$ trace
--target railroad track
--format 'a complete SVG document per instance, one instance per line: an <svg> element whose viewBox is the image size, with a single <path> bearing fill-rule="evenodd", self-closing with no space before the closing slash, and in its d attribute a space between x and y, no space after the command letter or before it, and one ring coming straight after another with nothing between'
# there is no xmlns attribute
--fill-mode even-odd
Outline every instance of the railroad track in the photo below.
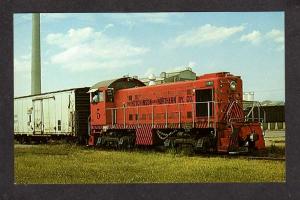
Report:
<svg viewBox="0 0 300 200"><path fill-rule="evenodd" d="M227 155L224 157L229 158L239 158L251 160L266 160L281 161L285 161L285 157L276 157L260 156L252 156L248 155L250 156L244 155Z"/></svg>
<svg viewBox="0 0 300 200"><path fill-rule="evenodd" d="M233 159L240 159L257 160L265 160L280 161L284 161L286 160L285 157L278 157L262 156L256 156L246 155L236 154L232 155L232 154L230 155L226 154L225 156L224 154L222 155L215 154L207 155L199 154L200 157L214 157Z"/></svg>
<svg viewBox="0 0 300 200"><path fill-rule="evenodd" d="M245 158L249 159L253 160L251 159L264 160L268 160L281 161L285 161L285 158L270 157L262 157L254 156L246 157L245 155Z"/></svg>
<svg viewBox="0 0 300 200"><path fill-rule="evenodd" d="M257 160L265 160L280 161L284 161L286 160L285 157L277 157L259 156L255 156L236 154L207 154L203 153L205 154L192 154L192 156L197 156L211 158L215 157L215 158L219 157L220 158L239 159ZM15 144L15 147L23 148L38 147L38 145L29 145L19 144ZM144 150L138 149L131 149L134 151L142 151ZM40 153L35 153L38 154L48 154L43 152L42 152ZM56 154L59 155L68 155L66 154ZM153 151L155 151L154 148ZM157 149L156 150L157 152Z"/></svg>

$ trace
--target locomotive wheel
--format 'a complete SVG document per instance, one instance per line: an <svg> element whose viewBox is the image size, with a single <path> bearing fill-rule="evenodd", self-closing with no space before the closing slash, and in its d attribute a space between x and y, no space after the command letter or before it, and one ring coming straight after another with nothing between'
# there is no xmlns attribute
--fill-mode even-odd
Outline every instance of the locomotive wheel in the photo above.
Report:
<svg viewBox="0 0 300 200"><path fill-rule="evenodd" d="M31 144L31 138L30 137L26 137L25 140L26 145L27 144Z"/></svg>
<svg viewBox="0 0 300 200"><path fill-rule="evenodd" d="M184 155L186 155L190 156L195 154L194 147L192 144L177 144L176 147L176 153Z"/></svg>
<svg viewBox="0 0 300 200"><path fill-rule="evenodd" d="M253 154L257 153L256 152L255 146L255 142L253 142L249 141L248 153Z"/></svg>
<svg viewBox="0 0 300 200"><path fill-rule="evenodd" d="M127 142L128 144L127 139L128 138L122 137L120 139L119 137L118 148L121 149L125 149L127 146Z"/></svg>
<svg viewBox="0 0 300 200"><path fill-rule="evenodd" d="M40 141L40 143L45 144L47 144L48 140L47 138L42 138Z"/></svg>
<svg viewBox="0 0 300 200"><path fill-rule="evenodd" d="M125 136L123 137L122 137L119 139L118 146L120 149L130 149L134 147L134 140L129 136Z"/></svg>
<svg viewBox="0 0 300 200"><path fill-rule="evenodd" d="M20 144L25 144L25 137L23 136L21 136L18 140Z"/></svg>
<svg viewBox="0 0 300 200"><path fill-rule="evenodd" d="M18 140L20 144L24 144L25 142L25 140L23 136L22 135L19 139L18 137Z"/></svg>
<svg viewBox="0 0 300 200"><path fill-rule="evenodd" d="M177 151L178 145L175 144L173 139L170 139L169 144L168 146L162 146L162 150L172 154L177 154L178 150Z"/></svg>
<svg viewBox="0 0 300 200"><path fill-rule="evenodd" d="M190 156L194 155L195 153L194 149L194 145L190 144L186 144L184 145L183 146L183 154Z"/></svg>

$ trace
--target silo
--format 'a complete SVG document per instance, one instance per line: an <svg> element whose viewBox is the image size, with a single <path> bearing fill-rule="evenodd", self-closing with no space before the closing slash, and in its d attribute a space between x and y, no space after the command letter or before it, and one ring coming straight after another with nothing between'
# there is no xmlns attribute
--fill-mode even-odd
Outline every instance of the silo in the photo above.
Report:
<svg viewBox="0 0 300 200"><path fill-rule="evenodd" d="M246 101L254 101L254 92L244 92L243 95L243 100Z"/></svg>

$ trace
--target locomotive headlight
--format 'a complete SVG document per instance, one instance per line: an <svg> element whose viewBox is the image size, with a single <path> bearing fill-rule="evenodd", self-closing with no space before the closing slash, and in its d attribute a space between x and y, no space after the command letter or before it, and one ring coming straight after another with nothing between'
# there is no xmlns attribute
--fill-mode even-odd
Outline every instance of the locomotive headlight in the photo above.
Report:
<svg viewBox="0 0 300 200"><path fill-rule="evenodd" d="M237 85L236 81L231 81L230 84L230 89L234 91L236 90L236 85Z"/></svg>

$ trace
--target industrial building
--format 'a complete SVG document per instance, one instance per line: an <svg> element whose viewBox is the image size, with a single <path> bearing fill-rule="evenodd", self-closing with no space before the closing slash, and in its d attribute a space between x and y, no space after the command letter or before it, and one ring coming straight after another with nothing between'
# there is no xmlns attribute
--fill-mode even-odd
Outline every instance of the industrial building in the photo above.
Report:
<svg viewBox="0 0 300 200"><path fill-rule="evenodd" d="M285 107L284 102L278 101L264 101L259 103L260 105L260 110L259 112L257 106L254 110L255 116L261 115L260 116L261 118L265 117L263 124L263 129L266 130L285 130ZM252 107L253 103L253 101L244 101L243 106L245 113L248 113Z"/></svg>
<svg viewBox="0 0 300 200"><path fill-rule="evenodd" d="M266 114L266 118L264 123L263 124L263 129L266 130L285 130L285 106L283 105L263 105L262 108L265 112Z"/></svg>

